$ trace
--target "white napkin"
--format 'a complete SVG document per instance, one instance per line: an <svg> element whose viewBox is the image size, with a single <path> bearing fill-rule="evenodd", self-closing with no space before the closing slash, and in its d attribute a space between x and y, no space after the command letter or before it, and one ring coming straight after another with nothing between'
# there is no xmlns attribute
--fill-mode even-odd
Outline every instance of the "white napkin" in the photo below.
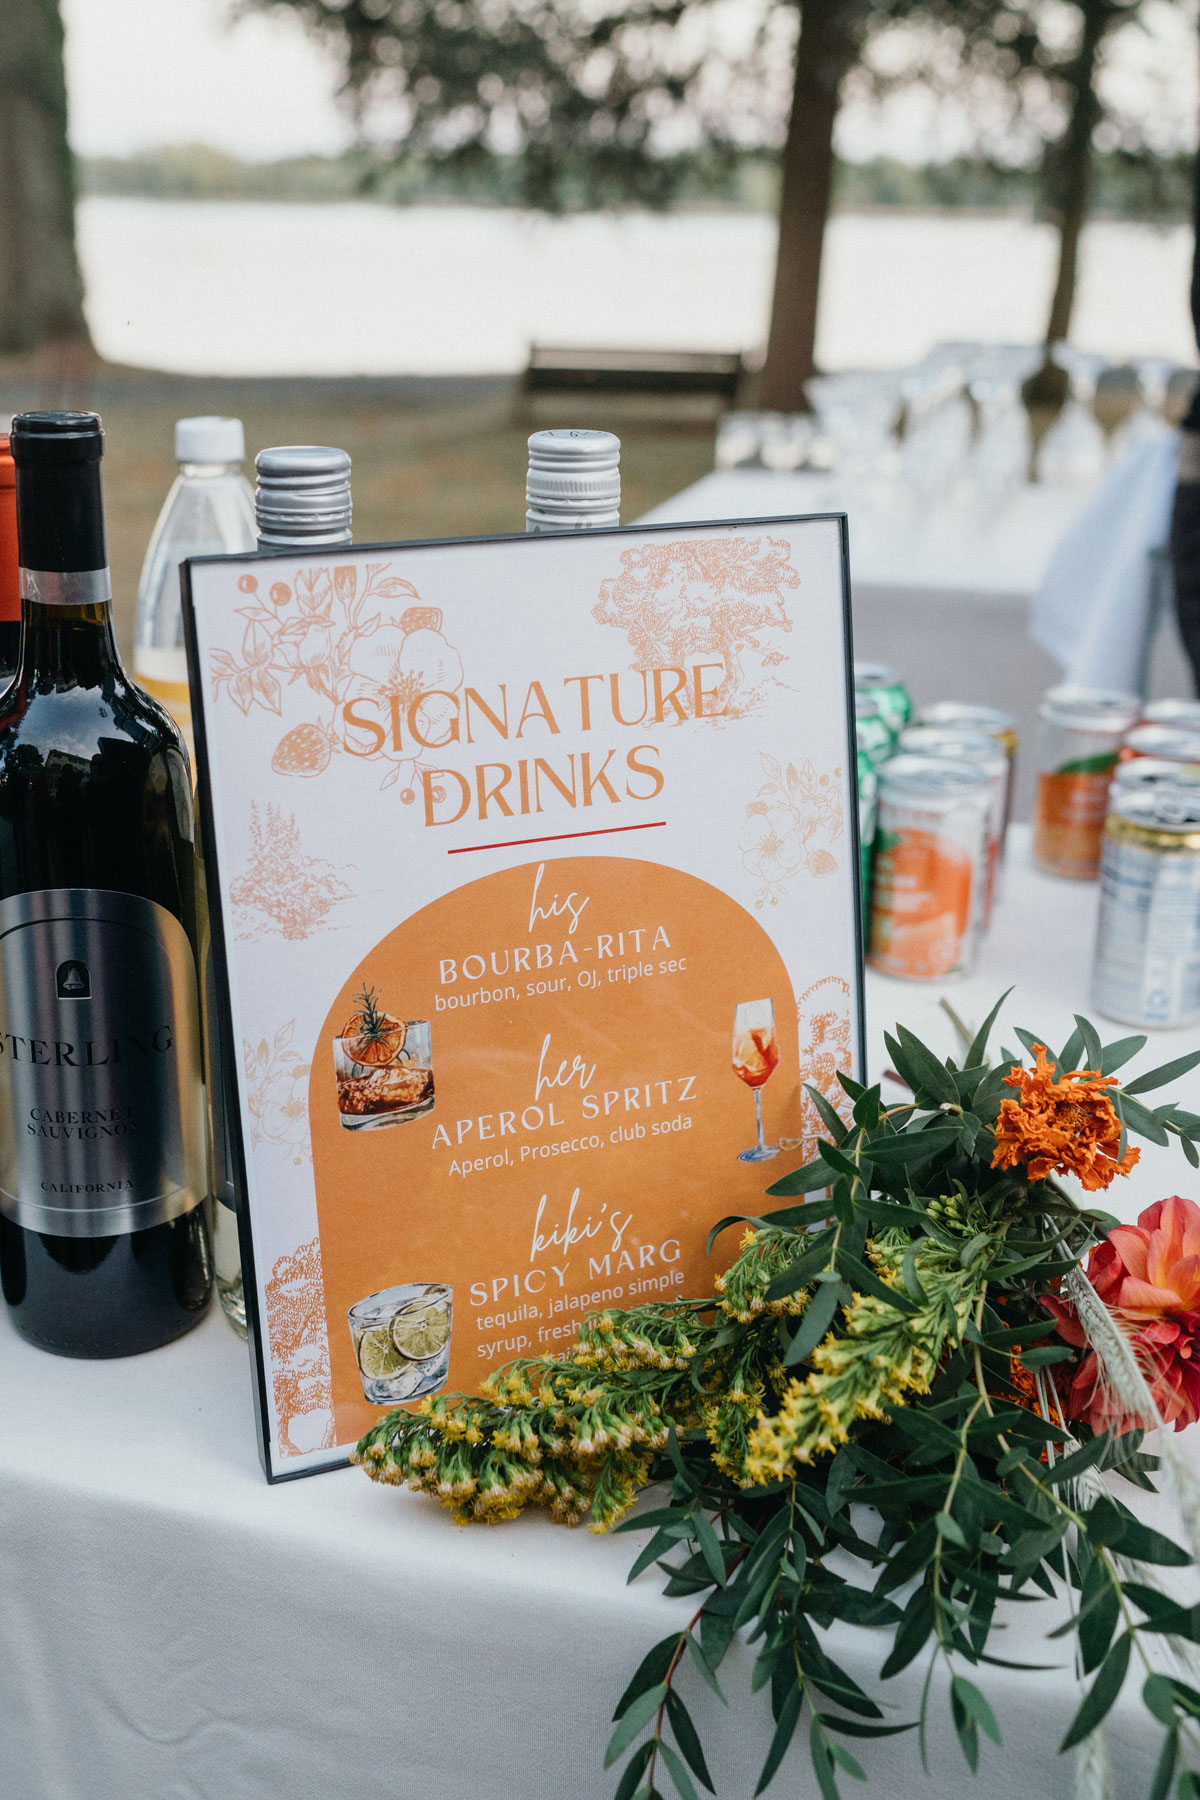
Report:
<svg viewBox="0 0 1200 1800"><path fill-rule="evenodd" d="M1165 428L1161 434L1135 446L1115 464L1055 551L1030 613L1030 636L1063 667L1064 681L1079 685L1142 692L1154 617L1155 588L1152 555L1167 543L1178 460L1179 433Z"/></svg>

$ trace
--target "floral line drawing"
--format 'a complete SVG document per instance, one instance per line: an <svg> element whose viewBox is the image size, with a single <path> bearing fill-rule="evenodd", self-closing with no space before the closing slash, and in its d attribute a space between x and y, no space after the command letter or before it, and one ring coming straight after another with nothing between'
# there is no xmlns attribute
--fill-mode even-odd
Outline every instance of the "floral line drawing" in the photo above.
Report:
<svg viewBox="0 0 1200 1800"><path fill-rule="evenodd" d="M381 722L373 731L391 730L377 749L388 765L381 789L403 782L400 799L411 805L421 771L435 766L398 747L401 726L413 705L421 738L440 741L464 675L459 654L442 635L442 613L436 608L411 604L396 618L371 604L421 599L412 582L389 573L391 563L366 563L360 571L354 564L298 569L292 581L274 581L264 599L255 573L244 573L237 584L248 604L235 610L246 621L240 652L214 648L209 666L215 697L226 694L244 715L257 706L282 717L285 688L300 688L315 716L289 727L275 747L270 766L277 775L310 779L323 773L334 755L347 749L338 725L352 701L374 704Z"/></svg>
<svg viewBox="0 0 1200 1800"><path fill-rule="evenodd" d="M838 1080L838 1070L849 1068L853 1062L848 984L842 977L827 976L812 984L797 1001L801 1136L797 1139L781 1140L785 1148L800 1148L804 1162L815 1158L818 1142L828 1133L808 1089L810 1085L823 1095L848 1124L852 1117L852 1103Z"/></svg>
<svg viewBox="0 0 1200 1800"><path fill-rule="evenodd" d="M294 813L285 814L280 807L268 802L264 817L254 801L250 810L251 853L246 869L230 886L230 898L247 925L238 935L244 940L277 934L292 940L308 938L353 891L331 862L305 855Z"/></svg>
<svg viewBox="0 0 1200 1800"><path fill-rule="evenodd" d="M290 1046L295 1031L294 1021L288 1021L276 1031L270 1043L264 1037L256 1046L243 1039L243 1059L251 1124L250 1139L253 1150L269 1145L286 1150L297 1167L313 1160L308 1125L308 1079L312 1068Z"/></svg>
<svg viewBox="0 0 1200 1800"><path fill-rule="evenodd" d="M653 541L626 549L621 556L622 574L603 583L592 616L599 622L625 630L637 670L680 669L708 661L725 669L719 684L704 695L704 717L739 718L761 708L770 686L780 681L775 671L790 659L778 639L793 630L785 595L799 588L802 579L788 560L790 547L784 539L717 539ZM694 695L682 691L666 716L674 724L696 716Z"/></svg>
<svg viewBox="0 0 1200 1800"><path fill-rule="evenodd" d="M827 773L819 773L807 758L798 769L791 762L785 766L775 757L760 751L759 758L766 779L755 800L746 805L746 819L738 838L744 867L761 883L755 898L755 908L777 904L793 877L803 868L810 876L823 877L835 873L839 865L829 846L840 840L844 827L842 770L838 767Z"/></svg>
<svg viewBox="0 0 1200 1800"><path fill-rule="evenodd" d="M332 1407L332 1386L319 1239L314 1239L276 1261L265 1287L265 1305L280 1452L287 1457L333 1447L335 1440Z"/></svg>

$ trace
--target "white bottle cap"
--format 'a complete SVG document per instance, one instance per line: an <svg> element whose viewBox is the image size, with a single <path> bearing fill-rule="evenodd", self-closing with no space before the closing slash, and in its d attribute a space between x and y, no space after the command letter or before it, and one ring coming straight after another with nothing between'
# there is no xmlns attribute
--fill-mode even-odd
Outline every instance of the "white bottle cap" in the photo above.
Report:
<svg viewBox="0 0 1200 1800"><path fill-rule="evenodd" d="M610 432L584 429L551 429L535 432L528 440L529 458L526 494L528 531L566 531L619 525L620 519L620 439Z"/></svg>
<svg viewBox="0 0 1200 1800"><path fill-rule="evenodd" d="M277 446L261 451L256 458L257 484L255 498L260 548L348 543L352 540L351 459L346 451L329 446Z"/></svg>
<svg viewBox="0 0 1200 1800"><path fill-rule="evenodd" d="M242 462L245 455L244 429L240 419L214 416L201 416L178 420L175 429L175 455L178 462L205 464L229 464Z"/></svg>

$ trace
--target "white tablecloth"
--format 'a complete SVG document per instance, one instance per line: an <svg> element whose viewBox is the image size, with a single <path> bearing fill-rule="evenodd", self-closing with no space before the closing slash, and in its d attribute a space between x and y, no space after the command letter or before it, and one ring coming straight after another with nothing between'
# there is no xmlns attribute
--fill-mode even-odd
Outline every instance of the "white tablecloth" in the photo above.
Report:
<svg viewBox="0 0 1200 1800"><path fill-rule="evenodd" d="M930 504L923 509L899 491L881 508L878 491L833 475L737 469L710 474L646 514L643 522L770 517L817 511L843 511L848 515L855 655L891 664L903 673L917 705L946 698L1001 707L1015 714L1025 753L1018 763L1017 817L1028 817L1032 806L1038 705L1046 688L1062 679L1062 664L1029 636L1030 608L1044 581L1055 550L1093 494L1092 489L1026 485L998 508ZM1146 675L1149 697L1190 694L1191 679L1173 619L1160 617ZM1087 615L1093 593L1085 580L1077 596L1081 619Z"/></svg>
<svg viewBox="0 0 1200 1800"><path fill-rule="evenodd" d="M663 1599L654 1573L624 1584L640 1538L569 1533L534 1516L500 1528L459 1530L427 1499L376 1486L349 1468L269 1489L258 1470L245 1348L215 1315L188 1338L151 1356L112 1363L68 1362L35 1352L0 1319L0 1664L0 1794L18 1800L480 1800L609 1800L617 1781L601 1769L611 1710L645 1649L689 1618L689 1603ZM951 989L954 1006L974 1025L1003 985L1020 980L1008 1015L1061 1043L1086 999L1095 889L1050 881L1016 865L977 975ZM1071 1763L1052 1754L1078 1699L1072 1676L990 1671L986 1681L1006 1737L1003 1752L986 1745L977 1793L1067 1800ZM707 1746L720 1800L750 1800L767 1738L767 1701L747 1696L750 1653L738 1648L726 1664L727 1711L689 1674L685 1690ZM881 1800L960 1796L972 1791L939 1709L928 1777L909 1738L863 1755ZM871 1045L898 1015L949 1050L953 1033L932 989L869 978ZM1131 1691L1111 1733L1118 1795L1144 1791L1155 1740ZM1124 1216L1170 1191L1198 1192L1183 1160L1148 1147L1135 1174L1107 1199ZM1040 1638L1058 1619L1049 1606L1022 1609L997 1652L1053 1664L1063 1652ZM840 1657L872 1683L885 1650L878 1633L845 1629L836 1634ZM802 1745L770 1791L783 1796L812 1790ZM1141 1066L1183 1053L1187 1034L1157 1034ZM889 1684L897 1719L913 1717L916 1676Z"/></svg>

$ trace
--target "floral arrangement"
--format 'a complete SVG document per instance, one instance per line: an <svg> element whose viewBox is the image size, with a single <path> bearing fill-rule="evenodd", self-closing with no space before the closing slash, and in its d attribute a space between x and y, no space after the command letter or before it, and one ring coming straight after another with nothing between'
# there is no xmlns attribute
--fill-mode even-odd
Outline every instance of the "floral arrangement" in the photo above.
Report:
<svg viewBox="0 0 1200 1800"><path fill-rule="evenodd" d="M1136 1036L1105 1046L1085 1019L1056 1057L1029 1033L1018 1033L1033 1066L1006 1051L993 1067L985 1054L1001 1001L958 1061L940 1059L902 1026L886 1044L911 1100L886 1107L880 1090L840 1076L852 1121L810 1088L827 1132L816 1158L772 1186L775 1211L721 1219L710 1238L740 1224L741 1249L708 1298L655 1303L590 1317L566 1359L520 1360L491 1375L478 1397L443 1396L388 1415L361 1440L354 1457L374 1479L434 1494L461 1522L505 1520L536 1504L564 1523L650 1532L629 1579L656 1564L670 1594L696 1597L690 1625L650 1647L616 1707L607 1765L624 1761L615 1800L695 1799L713 1784L683 1689L698 1678L720 1693L720 1666L736 1632L755 1645L754 1687L769 1686L774 1724L757 1791L768 1787L803 1725L819 1794L837 1800L843 1777L864 1778L853 1743L918 1730L944 1691L968 1767L999 1731L982 1683L999 1603L1069 1595L1071 1647L1082 1692L1061 1748L1075 1751L1079 1800L1109 1791L1103 1723L1134 1663L1162 1739L1150 1800L1200 1800L1200 1612L1175 1598L1161 1573L1200 1559L1200 1490L1166 1430L1154 1458L1141 1449L1145 1428L1188 1425L1200 1411L1200 1206L1177 1196L1149 1209L1134 1228L1078 1207L1055 1177L1075 1174L1089 1193L1105 1189L1139 1160L1131 1133L1163 1145L1176 1138L1195 1168L1200 1116L1139 1097L1200 1065L1200 1051L1121 1085L1116 1074L1146 1043ZM890 1639L879 1686L921 1658L927 1670L917 1719L897 1721L831 1654L820 1633L836 1621L879 1628ZM1109 1470L1146 1489L1157 1471L1182 1506L1186 1547L1143 1525L1102 1478ZM659 1502L618 1523L650 1482L667 1484Z"/></svg>

